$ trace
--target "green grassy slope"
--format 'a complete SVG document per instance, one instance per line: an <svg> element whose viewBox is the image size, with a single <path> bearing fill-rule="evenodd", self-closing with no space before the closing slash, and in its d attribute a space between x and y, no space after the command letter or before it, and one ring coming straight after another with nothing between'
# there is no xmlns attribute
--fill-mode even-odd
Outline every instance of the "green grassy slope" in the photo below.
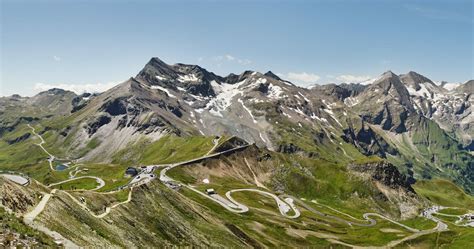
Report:
<svg viewBox="0 0 474 249"><path fill-rule="evenodd" d="M456 207L463 208L474 209L474 197L467 194L461 189L457 186L451 182L445 180L439 179L435 179L428 181L419 181L413 186L416 191L419 195L423 196L432 202L441 205L449 207Z"/></svg>

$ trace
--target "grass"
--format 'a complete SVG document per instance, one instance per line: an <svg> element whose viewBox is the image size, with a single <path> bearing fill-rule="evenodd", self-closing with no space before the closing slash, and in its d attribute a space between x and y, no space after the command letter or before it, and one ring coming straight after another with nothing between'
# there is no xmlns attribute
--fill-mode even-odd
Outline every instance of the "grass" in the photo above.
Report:
<svg viewBox="0 0 474 249"><path fill-rule="evenodd" d="M451 215L463 215L469 212L469 210L468 209L460 208L448 208L440 210L437 212L439 213Z"/></svg>
<svg viewBox="0 0 474 249"><path fill-rule="evenodd" d="M98 184L96 180L97 179L86 178L83 178L79 179L67 182L57 185L53 187L59 189L64 190L88 190L96 188Z"/></svg>
<svg viewBox="0 0 474 249"><path fill-rule="evenodd" d="M413 133L412 139L419 152L424 158L429 159L427 171L435 169L438 167L444 169L441 171L431 171L431 177L438 176L449 179L461 186L469 192L474 192L474 184L469 176L469 165L474 161L474 157L467 152L460 149L458 142L446 134L434 121L426 119L422 119ZM424 177L430 176L426 172Z"/></svg>
<svg viewBox="0 0 474 249"><path fill-rule="evenodd" d="M102 188L97 191L104 192L117 189L119 187L129 182L131 179L124 176L127 166L115 164L86 164L80 168L86 168L89 170L83 174L86 175L90 175L98 177L104 180L105 184L106 185ZM81 174L76 175L81 177Z"/></svg>
<svg viewBox="0 0 474 249"><path fill-rule="evenodd" d="M439 233L433 233L421 236L411 240L404 242L394 248L454 248L452 243L457 233L453 231L446 231Z"/></svg>
<svg viewBox="0 0 474 249"><path fill-rule="evenodd" d="M113 162L130 165L137 164L141 165L162 164L174 163L200 157L206 154L213 146L213 137L196 136L184 138L172 135L167 135L152 143L144 139L127 147L128 148L115 154Z"/></svg>
<svg viewBox="0 0 474 249"><path fill-rule="evenodd" d="M314 246L329 245L330 242L313 236L313 240L307 237L302 241L288 235L285 228L290 227L299 231L308 230L324 234L330 234L337 237L342 241L361 246L382 246L393 240L400 239L399 235L406 236L411 234L404 229L385 220L376 218L377 225L370 227L350 227L344 224L338 224L330 220L323 220L316 218L317 216L299 207L302 212L302 216L296 220L292 220L283 218L279 215L278 210L274 205L272 200L267 201L257 199L255 194L247 193L236 193L232 196L240 202L249 206L250 210L248 213L240 214L235 214L228 211L219 205L200 196L184 188L181 193L211 209L216 216L238 226L247 233L259 238L259 236L249 225L249 221L256 222L264 225L265 229L266 238L261 240L265 242L270 239L274 239L280 241L286 241L286 243L276 244L265 244L274 247L298 246L309 247ZM388 233L382 232L382 228L396 229L401 232L396 233ZM323 224L329 224L329 226L321 225Z"/></svg>
<svg viewBox="0 0 474 249"><path fill-rule="evenodd" d="M419 217L412 218L407 220L399 221L401 223L408 226L416 229L423 230L431 229L435 227L436 227L436 223L432 221L422 217L417 216Z"/></svg>
<svg viewBox="0 0 474 249"><path fill-rule="evenodd" d="M380 218L373 217L377 220L377 225L373 227L356 227L350 228L344 223L339 223L336 221L313 214L299 207L302 213L302 217L298 218L297 222L306 224L305 228L300 227L297 229L310 230L319 232L323 231L339 236L341 241L362 246L375 245L382 246L391 241L410 234L406 229ZM256 188L256 186L245 184L241 180L231 177L218 177L212 174L209 178L211 184L204 184L197 181L197 177L193 172L192 166L175 167L167 173L169 176L175 179L188 184L193 184L198 189L204 192L206 188L214 188L218 194L224 195L229 189L248 188ZM370 210L373 203L368 202L366 198L362 198L358 201L354 201L354 197L349 196L348 199L340 199L340 192L331 189L336 196L328 199L327 192L321 191L316 197L321 197L318 202L328 205L355 217L360 217L360 220L353 220L356 222L365 223L362 218L362 214L374 210ZM238 201L246 205L250 208L250 212L240 215L234 215L238 217L259 216L275 219L279 214L278 210L273 200L250 192L236 192L232 196ZM317 176L316 180L321 180L326 178L327 182L318 183L318 184L343 183L353 188L353 183L354 179L343 178L337 180L338 175L322 166L320 174L312 174ZM436 226L433 222L420 217L401 222L415 228L422 229L430 229ZM306 203L325 213L331 214L349 220L353 219L348 217L323 206L309 202ZM399 233L388 233L382 232L382 228L398 229ZM315 225L315 221L320 223L331 224L331 229L325 228ZM307 187L318 187L312 183L300 182L301 186L310 185ZM202 199L202 201L196 200L208 206L212 205L209 200ZM223 210L213 210L213 212L227 212L221 207L216 207ZM370 185L363 185L362 183L361 188L370 188ZM273 232L281 228L274 228L268 229ZM334 169L335 165L329 164ZM336 165L335 171L339 170Z"/></svg>
<svg viewBox="0 0 474 249"><path fill-rule="evenodd" d="M289 121L279 118L279 125L275 128L281 143L294 143L306 153L314 153L316 159L303 156L272 153L271 170L276 173L272 177L272 186L281 186L285 192L310 200L315 198L319 202L356 217L362 217L362 213L383 210L390 214L394 209L385 202L373 197L380 194L372 184L351 175L346 168L346 163L371 163L381 161L379 157L365 157L338 137L332 138L337 142L341 142L344 149L352 159L342 156L342 150L325 138L319 141L314 140L322 130L304 125L300 127ZM299 247L320 245L331 246L328 241L313 235L295 237L288 234L286 229L307 230L336 235L342 241L359 245L383 245L389 241L399 238L396 233L384 233L379 229L390 228L401 230L400 235L408 234L402 228L377 217L377 225L369 228L349 227L317 216L306 210L302 210L303 216L294 221L281 217L273 199L250 192L239 192L232 194L235 199L249 206L251 210L244 214L235 214L185 188L181 193L208 209L222 222L233 224L268 247ZM80 166L89 170L76 176L91 175L103 178L107 185L99 191L110 191L126 183L131 179L123 177L126 167L156 164L168 164L187 160L203 156L213 147L213 137L194 136L185 138L172 135L167 135L155 142L143 139L116 153L111 164L98 164L90 163ZM13 139L31 131L25 125L21 125L13 132L6 134L0 142L0 163L2 169L12 169L24 172L45 183L52 183L67 179L69 170L51 172L46 161L46 154L35 144L39 140L34 138L12 145L5 143L6 139ZM419 181L414 187L418 193L433 202L441 205L474 208L474 200L454 184L443 180ZM57 123L48 121L42 125L54 128L44 134L48 149L54 154L61 155L72 142L69 137L63 139L58 132L75 119L74 115ZM222 194L231 189L250 187L247 183L235 177L219 177L211 176L211 185L197 183L197 188L203 192L206 188L214 188ZM174 168L167 173L173 178L186 183L196 183L197 177L186 166ZM90 197L97 209L102 208L99 204L127 200L128 191L121 191L106 197ZM82 179L62 184L62 189L79 188L94 188L97 184L94 179ZM407 225L420 229L429 229L434 227L434 223L420 217L401 222ZM470 243L471 233L460 230L455 232L452 240L461 245ZM438 235L427 235L428 245L441 245L450 239L443 233ZM92 138L80 152L82 154L97 147L101 142ZM309 203L318 209L345 219L350 219L326 207ZM417 137L417 144L423 154L427 152L421 148L430 142ZM256 221L264 226L259 233L254 226ZM445 148L447 143L440 143L433 148ZM434 130L430 134L437 138L442 137ZM219 143L226 141L222 138Z"/></svg>
<svg viewBox="0 0 474 249"><path fill-rule="evenodd" d="M474 245L474 229L470 228L453 228L453 230L457 232L457 236L454 237L449 245L449 248L459 249L472 248L472 245Z"/></svg>
<svg viewBox="0 0 474 249"><path fill-rule="evenodd" d="M456 207L463 208L474 209L474 197L468 195L460 188L451 182L446 180L440 179L433 179L435 180L423 181L419 181L415 184L413 186L416 192L420 195L426 198L432 202L443 206L450 207Z"/></svg>
<svg viewBox="0 0 474 249"><path fill-rule="evenodd" d="M446 216L437 214L433 214L433 216L438 218L446 222L448 222L452 224L453 224L459 219L456 217L450 216Z"/></svg>
<svg viewBox="0 0 474 249"><path fill-rule="evenodd" d="M103 193L91 191L77 192L69 192L77 199L83 198L85 200L85 204L94 212L98 214L104 212L105 207L109 207L117 203L127 201L130 190L128 189L115 192Z"/></svg>

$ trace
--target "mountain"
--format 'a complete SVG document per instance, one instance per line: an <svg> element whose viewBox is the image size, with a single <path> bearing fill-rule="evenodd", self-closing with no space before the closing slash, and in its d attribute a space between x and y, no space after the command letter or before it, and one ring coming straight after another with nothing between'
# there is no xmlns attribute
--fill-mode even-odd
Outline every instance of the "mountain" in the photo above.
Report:
<svg viewBox="0 0 474 249"><path fill-rule="evenodd" d="M9 97L0 97L0 135L6 131L12 131L22 120L31 121L61 115L67 115L76 108L87 101L83 100L82 96L78 96L73 92L60 89L50 89L50 90L38 93L38 94L32 97L23 97L19 95L13 95Z"/></svg>
<svg viewBox="0 0 474 249"><path fill-rule="evenodd" d="M433 193L433 183L442 183L457 194L456 200L465 205L473 205L470 194L474 193L474 157L472 153L472 80L449 91L426 77L415 72L399 75L389 71L367 84L333 84L303 88L281 78L270 71L264 74L253 71L219 76L197 65L179 64L170 65L155 57L134 77L100 94L76 94L55 88L32 97L15 96L0 98L0 169L36 179L30 187L18 187L5 183L5 189L17 189L15 193L30 190L37 194L55 191L50 206L39 218L41 225L58 230L74 243L87 246L91 243L104 247L120 246L124 247L224 245L223 234L228 238L229 247L247 246L256 247L333 245L343 243L360 246L369 245L383 246L389 239L383 229L404 229L394 223L376 228L375 241L366 241L361 235L369 225L357 218L375 212L391 219L417 223L416 217L425 206L446 203L449 198L442 194ZM38 199L14 197L5 202L10 210L23 202L27 207L16 213L28 217L28 209L39 206ZM250 207L250 212L234 211L243 206L230 203L230 193ZM141 175L128 178L134 167ZM339 207L349 213L342 216L334 207ZM145 174L146 166L154 168L154 173ZM293 203L304 212L291 211ZM408 232L399 231L397 236L406 237ZM70 226L82 233L70 233ZM292 200L283 205L278 200ZM464 236L465 229L455 233ZM222 194L215 198L213 191Z"/></svg>

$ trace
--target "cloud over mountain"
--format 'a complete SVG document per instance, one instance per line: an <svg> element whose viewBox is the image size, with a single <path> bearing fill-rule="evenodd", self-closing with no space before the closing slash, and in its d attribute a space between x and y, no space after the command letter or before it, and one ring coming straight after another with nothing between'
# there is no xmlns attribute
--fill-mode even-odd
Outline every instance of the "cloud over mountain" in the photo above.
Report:
<svg viewBox="0 0 474 249"><path fill-rule="evenodd" d="M105 83L85 84L78 84L58 83L54 84L40 83L36 83L34 87L35 91L45 91L54 88L58 88L72 91L78 94L81 94L85 92L92 93L98 93L103 92L113 87L119 83L120 82L109 82Z"/></svg>

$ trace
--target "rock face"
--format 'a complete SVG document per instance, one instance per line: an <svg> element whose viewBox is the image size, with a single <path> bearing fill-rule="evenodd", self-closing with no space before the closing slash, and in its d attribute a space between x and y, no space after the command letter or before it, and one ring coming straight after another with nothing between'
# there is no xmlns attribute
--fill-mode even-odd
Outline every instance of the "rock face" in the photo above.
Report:
<svg viewBox="0 0 474 249"><path fill-rule="evenodd" d="M0 177L0 191L1 195L0 196L1 206L2 206L15 213L22 214L26 212L29 208L35 204L35 200L34 196L25 189L20 188L14 183L4 179L3 177Z"/></svg>
<svg viewBox="0 0 474 249"><path fill-rule="evenodd" d="M196 65L177 64L173 65L169 65L165 63L158 58L154 57L145 66L143 70L136 76L136 79L143 82L147 82L151 86L159 86L174 89L182 88L192 94L204 97L215 96L214 90L211 85L211 81L223 81L223 78L216 75Z"/></svg>
<svg viewBox="0 0 474 249"><path fill-rule="evenodd" d="M343 83L338 85L334 84L329 84L320 86L316 86L311 89L311 90L317 94L320 94L334 96L338 99L342 101L347 98L356 96L363 92L367 87L367 85L356 84L352 83L348 84L347 83Z"/></svg>
<svg viewBox="0 0 474 249"><path fill-rule="evenodd" d="M408 192L415 193L409 182L407 177L399 172L397 168L393 165L384 161L380 162L369 163L363 164L349 164L348 168L356 172L369 175L372 180L379 182L384 185L395 190L400 188Z"/></svg>
<svg viewBox="0 0 474 249"><path fill-rule="evenodd" d="M344 134L342 137L346 142L351 143L359 149L363 154L368 156L373 155L377 155L383 158L387 158L387 154L393 155L397 155L398 151L385 141L384 138L379 135L371 128L362 121L362 125L358 128L352 126L347 129L344 129Z"/></svg>
<svg viewBox="0 0 474 249"><path fill-rule="evenodd" d="M248 143L244 140L237 137L231 137L231 138L227 140L223 143L216 147L214 151L217 152L221 152L225 151L238 147L246 145L248 145Z"/></svg>
<svg viewBox="0 0 474 249"><path fill-rule="evenodd" d="M346 103L349 105L353 105L358 111L364 120L370 123L379 125L385 130L393 131L399 133L406 132L409 125L409 117L416 113L409 97L409 92L404 86L399 77L392 72L388 71L356 97L356 102L352 102L355 100L346 99Z"/></svg>
<svg viewBox="0 0 474 249"><path fill-rule="evenodd" d="M278 151L284 153L289 154L293 154L298 152L302 149L292 143L288 143L290 144L283 144L279 145L279 147Z"/></svg>
<svg viewBox="0 0 474 249"><path fill-rule="evenodd" d="M111 119L110 115L109 115L106 113L102 113L97 116L89 123L88 123L86 128L89 135L93 135L99 128L109 123L110 123Z"/></svg>
<svg viewBox="0 0 474 249"><path fill-rule="evenodd" d="M397 168L393 165L384 161L380 161L378 162L374 162L362 164L350 164L348 167L350 171L366 180L374 182L381 194L379 198L394 204L398 206L399 214L402 219L415 216L418 214L418 210L425 204L423 200L418 197L410 184L410 180L405 175L400 173Z"/></svg>
<svg viewBox="0 0 474 249"><path fill-rule="evenodd" d="M5 141L10 145L20 142L21 142L27 139L31 136L31 133L26 133L14 139L9 140Z"/></svg>

